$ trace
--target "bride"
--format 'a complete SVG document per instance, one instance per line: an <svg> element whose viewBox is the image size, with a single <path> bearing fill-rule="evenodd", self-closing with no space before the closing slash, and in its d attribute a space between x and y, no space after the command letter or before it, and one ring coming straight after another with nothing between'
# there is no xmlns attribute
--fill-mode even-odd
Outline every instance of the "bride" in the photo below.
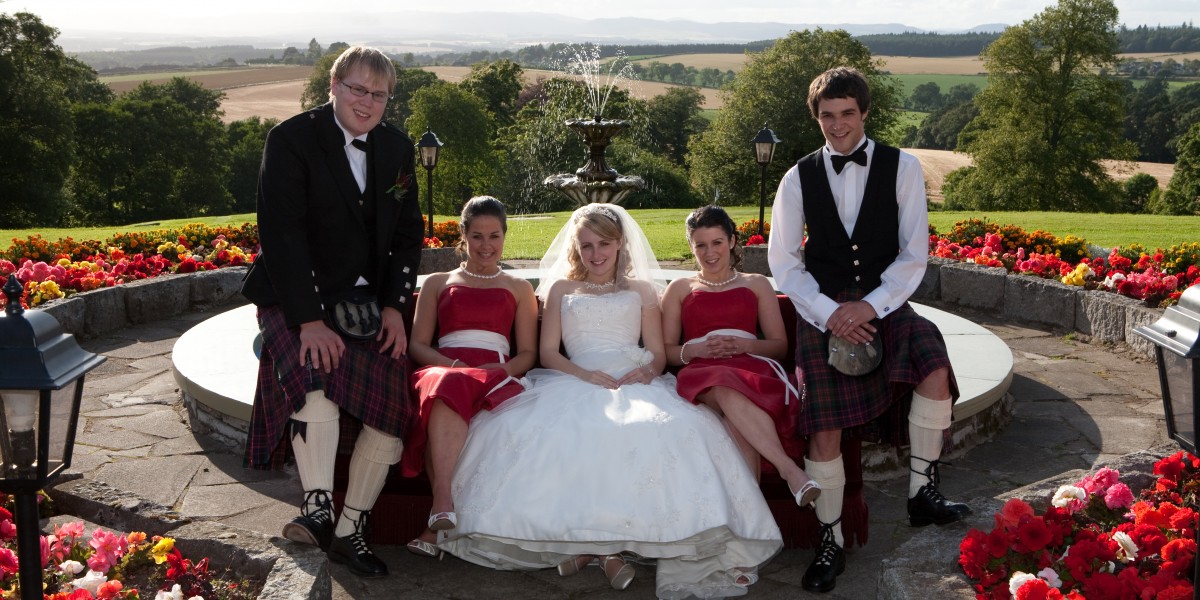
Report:
<svg viewBox="0 0 1200 600"><path fill-rule="evenodd" d="M636 571L623 557L656 560L658 598L716 598L743 595L757 579L757 568L782 548L781 535L746 463L715 413L679 398L671 375L661 375L665 362L658 289L649 277L657 264L641 229L620 206L594 203L577 210L553 242L542 264L544 277L537 292L545 301L540 347L541 368L530 372L527 391L474 419L452 485L458 526L445 532L439 547L468 561L499 569L535 569L556 566L561 575L573 575L595 560L615 589L627 588Z"/></svg>

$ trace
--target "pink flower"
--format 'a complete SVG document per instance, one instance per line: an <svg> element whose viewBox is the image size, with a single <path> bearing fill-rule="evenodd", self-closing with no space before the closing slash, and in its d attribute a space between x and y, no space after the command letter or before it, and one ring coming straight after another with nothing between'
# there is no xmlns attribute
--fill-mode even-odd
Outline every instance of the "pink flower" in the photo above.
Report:
<svg viewBox="0 0 1200 600"><path fill-rule="evenodd" d="M1086 477L1080 481L1077 485L1085 490L1089 494L1103 493L1119 481L1119 472L1113 469L1107 467L1103 467L1094 474Z"/></svg>
<svg viewBox="0 0 1200 600"><path fill-rule="evenodd" d="M87 560L89 568L95 571L103 573L108 571L112 566L116 564L127 549L127 542L124 536L107 532L98 528L93 533L92 538L89 544L95 551Z"/></svg>
<svg viewBox="0 0 1200 600"><path fill-rule="evenodd" d="M0 547L0 580L5 580L12 576L15 576L18 572L18 560L16 555L13 550L5 547Z"/></svg>
<svg viewBox="0 0 1200 600"><path fill-rule="evenodd" d="M1104 499L1107 507L1111 509L1124 508L1128 508L1132 506L1133 500L1133 495L1128 486L1123 483L1118 482L1110 487L1105 493Z"/></svg>

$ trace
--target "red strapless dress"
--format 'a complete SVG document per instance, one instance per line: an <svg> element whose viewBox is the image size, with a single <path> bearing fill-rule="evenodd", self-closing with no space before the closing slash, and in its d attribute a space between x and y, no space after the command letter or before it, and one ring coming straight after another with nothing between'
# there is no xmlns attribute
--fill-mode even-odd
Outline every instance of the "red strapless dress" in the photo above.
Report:
<svg viewBox="0 0 1200 600"><path fill-rule="evenodd" d="M415 478L424 468L424 451L427 441L427 430L434 401L440 400L468 422L481 410L489 410L521 392L524 388L502 368L479 369L470 367L492 363L505 362L510 358L496 350L466 347L438 348L447 358L460 360L456 367L430 366L418 369L410 379L420 406L420 421L406 441L401 462L402 476ZM508 290L501 288L477 288L461 285L450 285L445 288L438 299L438 332L441 337L457 331L478 330L496 333L510 339L516 311L516 300Z"/></svg>
<svg viewBox="0 0 1200 600"><path fill-rule="evenodd" d="M677 373L677 392L684 398L699 404L698 396L713 387L725 387L738 391L771 417L785 449L790 456L799 456L801 452L796 434L800 400L794 396L785 397L787 386L771 366L764 360L745 354L723 359L695 358ZM758 331L757 297L751 289L743 287L719 292L693 291L684 298L681 309L684 341L696 339L718 329L736 329L752 333Z"/></svg>

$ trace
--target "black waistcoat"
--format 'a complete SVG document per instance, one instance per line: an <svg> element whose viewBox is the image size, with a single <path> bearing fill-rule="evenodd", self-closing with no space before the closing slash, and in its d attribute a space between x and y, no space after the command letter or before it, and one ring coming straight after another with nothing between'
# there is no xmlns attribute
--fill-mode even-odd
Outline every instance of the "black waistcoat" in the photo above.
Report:
<svg viewBox="0 0 1200 600"><path fill-rule="evenodd" d="M855 286L867 294L880 285L882 273L896 258L900 250L898 202L896 195L896 182L899 160L899 149L876 143L870 165L862 202L853 235L846 235L826 174L821 149L804 157L797 163L803 198L803 206L808 236L804 249L805 266L818 282L822 294L834 299L844 289Z"/></svg>

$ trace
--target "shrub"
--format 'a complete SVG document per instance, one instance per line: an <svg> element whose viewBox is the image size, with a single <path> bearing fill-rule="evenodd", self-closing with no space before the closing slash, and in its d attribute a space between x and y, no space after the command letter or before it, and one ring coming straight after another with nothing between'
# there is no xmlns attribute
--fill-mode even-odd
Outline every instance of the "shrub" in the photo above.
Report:
<svg viewBox="0 0 1200 600"><path fill-rule="evenodd" d="M1146 173L1137 173L1123 183L1122 188L1124 203L1124 209L1132 213L1141 213L1146 211L1147 205L1154 191L1158 189L1158 179Z"/></svg>

